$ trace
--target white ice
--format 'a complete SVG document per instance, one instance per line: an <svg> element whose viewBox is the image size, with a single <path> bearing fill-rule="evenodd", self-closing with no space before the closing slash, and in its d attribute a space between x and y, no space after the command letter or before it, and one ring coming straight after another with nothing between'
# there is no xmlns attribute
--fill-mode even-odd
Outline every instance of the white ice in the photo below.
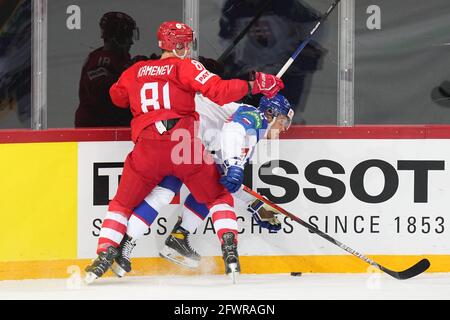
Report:
<svg viewBox="0 0 450 320"><path fill-rule="evenodd" d="M294 277L289 274L250 275L246 274L240 275L238 283L233 285L230 279L221 275L195 276L158 276L114 278L98 279L95 283L88 286L84 285L77 276L69 279L41 280L0 281L0 299L138 299L161 300L241 300L246 299L250 300L331 299L450 299L450 274L424 274L412 279L399 281L384 274L374 274L304 274L298 277Z"/></svg>

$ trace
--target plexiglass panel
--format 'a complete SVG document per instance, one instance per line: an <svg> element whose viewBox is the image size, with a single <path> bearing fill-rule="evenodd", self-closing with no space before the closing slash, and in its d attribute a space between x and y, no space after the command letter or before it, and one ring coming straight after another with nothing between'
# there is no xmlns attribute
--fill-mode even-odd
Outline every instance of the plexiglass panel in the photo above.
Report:
<svg viewBox="0 0 450 320"><path fill-rule="evenodd" d="M135 0L100 0L90 1L48 0L48 128L63 127L128 126L130 118L129 113L113 106L110 100L108 91L111 84L116 81L123 70L140 55L148 57L153 53L160 53L157 43L156 34L158 26L165 20L182 20L183 14L182 10L183 4L181 0L153 0L149 1ZM109 12L120 12L125 14L113 14L105 15ZM103 28L99 26L103 16ZM132 27L132 21L136 22L136 28Z"/></svg>
<svg viewBox="0 0 450 320"><path fill-rule="evenodd" d="M31 0L5 0L0 2L0 129L25 128L31 128L31 64L32 4Z"/></svg>
<svg viewBox="0 0 450 320"><path fill-rule="evenodd" d="M239 77L244 79L251 70L256 70L276 74L314 26L330 5L332 1L262 0L216 0L216 1L200 1L200 56L217 60L222 56L222 65L216 65L216 71L225 78ZM296 108L295 123L320 124L336 124L337 104L338 17L337 9L317 31L313 39L300 54L294 63L283 77L286 87L282 92ZM238 41L240 33L247 29L242 39ZM228 55L223 55L231 45L232 49ZM256 105L259 99L250 101Z"/></svg>
<svg viewBox="0 0 450 320"><path fill-rule="evenodd" d="M355 87L355 124L450 124L450 4L448 0L411 1L393 0L386 1L356 0Z"/></svg>

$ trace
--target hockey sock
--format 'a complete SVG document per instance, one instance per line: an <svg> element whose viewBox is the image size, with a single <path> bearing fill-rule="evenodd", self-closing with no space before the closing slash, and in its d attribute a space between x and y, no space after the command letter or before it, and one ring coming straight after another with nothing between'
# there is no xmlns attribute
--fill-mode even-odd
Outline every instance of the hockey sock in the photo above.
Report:
<svg viewBox="0 0 450 320"><path fill-rule="evenodd" d="M135 208L128 222L128 226L127 233L133 240L137 240L141 238L148 230L158 215L158 213L162 208L170 203L174 196L175 192L166 188L159 186L157 186L145 199L139 206Z"/></svg>
<svg viewBox="0 0 450 320"><path fill-rule="evenodd" d="M206 205L198 203L192 195L193 194L189 194L185 201L183 210L181 227L183 228L191 233L195 232L197 228L204 220L208 215L209 211Z"/></svg>
<svg viewBox="0 0 450 320"><path fill-rule="evenodd" d="M238 225L237 227L236 215L233 210L232 206L225 204L219 204L214 206L209 210L212 214L212 219L215 231L222 244L222 235L227 232L231 232L235 234L235 241L237 244Z"/></svg>
<svg viewBox="0 0 450 320"><path fill-rule="evenodd" d="M127 223L128 217L121 213L108 211L103 222L99 237L98 245L97 250L97 254L106 251L108 247L112 246L117 248L122 240L123 237L127 229Z"/></svg>
<svg viewBox="0 0 450 320"><path fill-rule="evenodd" d="M144 201L134 210L128 222L127 234L134 240L137 240L144 236L144 235L148 230L151 225L157 217L158 213L151 205Z"/></svg>

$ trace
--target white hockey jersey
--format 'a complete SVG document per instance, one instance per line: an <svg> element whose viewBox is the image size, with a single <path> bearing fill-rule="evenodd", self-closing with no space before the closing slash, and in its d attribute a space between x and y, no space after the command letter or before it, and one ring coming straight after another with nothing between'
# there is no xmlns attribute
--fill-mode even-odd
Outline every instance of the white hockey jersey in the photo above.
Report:
<svg viewBox="0 0 450 320"><path fill-rule="evenodd" d="M258 111L255 107L248 105L235 103L231 103L220 106L198 93L195 98L196 110L200 114L199 136L207 150L214 153L217 162L221 164L224 160L240 158L238 162L232 164L244 166L251 156L260 136L261 136L267 127L267 122L263 114Z"/></svg>

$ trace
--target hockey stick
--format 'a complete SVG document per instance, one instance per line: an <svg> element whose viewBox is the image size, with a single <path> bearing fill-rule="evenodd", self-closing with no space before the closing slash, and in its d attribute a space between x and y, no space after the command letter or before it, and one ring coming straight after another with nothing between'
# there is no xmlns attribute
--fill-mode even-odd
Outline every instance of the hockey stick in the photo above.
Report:
<svg viewBox="0 0 450 320"><path fill-rule="evenodd" d="M281 78L294 61L297 57L310 41L312 37L321 24L325 21L330 14L338 4L339 4L340 0L335 0L331 5L326 12L321 18L310 32L308 36L302 42L298 47L296 50L281 69L276 76L279 78Z"/></svg>
<svg viewBox="0 0 450 320"><path fill-rule="evenodd" d="M399 272L393 271L379 264L367 257L359 253L353 249L340 242L308 223L304 221L298 217L290 213L259 194L251 189L243 185L242 188L243 190L266 204L276 210L315 233L323 238L336 245L342 249L363 260L367 263L379 269L393 277L400 280L408 279L418 275L422 273L427 270L430 266L429 260L425 259L420 260L419 262L407 269Z"/></svg>
<svg viewBox="0 0 450 320"><path fill-rule="evenodd" d="M254 17L242 31L237 35L233 41L226 49L217 60L219 63L223 63L230 53L234 48L247 33L253 25L261 16L264 12L269 6L273 0L267 0Z"/></svg>

